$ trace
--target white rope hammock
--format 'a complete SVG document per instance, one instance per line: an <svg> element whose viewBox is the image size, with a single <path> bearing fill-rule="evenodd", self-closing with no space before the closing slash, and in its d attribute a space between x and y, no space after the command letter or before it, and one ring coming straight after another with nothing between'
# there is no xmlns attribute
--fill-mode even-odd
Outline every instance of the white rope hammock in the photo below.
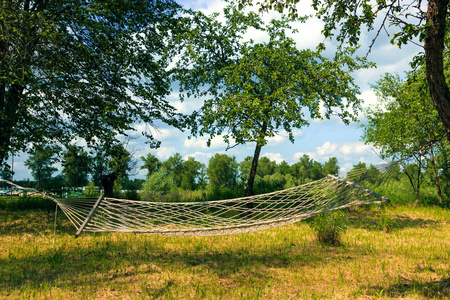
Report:
<svg viewBox="0 0 450 300"><path fill-rule="evenodd" d="M44 196L56 202L61 209L77 229L76 237L83 232L121 232L184 236L205 236L235 234L260 230L291 224L321 213L359 205L389 202L389 199L353 183L329 175L319 180L281 191L247 197L226 200L176 203L170 202L151 202L109 198L101 196L97 199L82 199L70 198L62 199ZM9 181L0 179L0 180L26 190L36 190L21 187Z"/></svg>

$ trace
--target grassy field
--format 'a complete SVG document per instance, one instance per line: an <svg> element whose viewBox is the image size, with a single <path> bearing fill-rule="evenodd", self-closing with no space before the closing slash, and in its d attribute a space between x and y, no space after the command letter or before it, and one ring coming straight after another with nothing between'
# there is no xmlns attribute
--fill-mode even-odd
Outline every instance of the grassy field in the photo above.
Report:
<svg viewBox="0 0 450 300"><path fill-rule="evenodd" d="M78 239L73 238L75 231L63 217L58 218L56 241L53 245L53 212L43 211L14 211L0 210L0 299L30 298L67 299L251 299L392 299L402 298L413 299L450 299L450 212L441 208L407 207L387 208L386 214L392 223L391 231L386 233L380 230L379 212L375 209L361 209L349 211L350 226L342 238L342 245L338 247L324 246L318 243L307 222L302 222L289 226L254 233L219 237L171 237L129 234L84 234Z"/></svg>

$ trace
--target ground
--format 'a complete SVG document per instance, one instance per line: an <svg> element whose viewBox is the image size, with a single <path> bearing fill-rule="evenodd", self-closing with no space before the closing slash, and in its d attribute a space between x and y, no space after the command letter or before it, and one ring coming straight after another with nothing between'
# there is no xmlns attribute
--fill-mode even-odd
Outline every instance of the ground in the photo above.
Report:
<svg viewBox="0 0 450 300"><path fill-rule="evenodd" d="M347 211L351 225L342 237L342 244L338 247L325 246L318 243L307 221L284 227L246 234L212 237L170 237L133 234L104 233L100 234L85 233L75 240L75 230L67 220L59 215L55 240L53 235L54 211L0 211L0 298L103 299L125 298L134 299L367 299L449 299L450 292L450 211L434 207L388 207L383 215L374 208ZM386 223L392 224L386 233L382 229Z"/></svg>

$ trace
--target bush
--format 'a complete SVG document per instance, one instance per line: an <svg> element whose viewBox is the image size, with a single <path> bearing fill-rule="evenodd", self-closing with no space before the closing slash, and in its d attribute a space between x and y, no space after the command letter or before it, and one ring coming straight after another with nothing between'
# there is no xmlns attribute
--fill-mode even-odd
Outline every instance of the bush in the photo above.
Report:
<svg viewBox="0 0 450 300"><path fill-rule="evenodd" d="M385 210L384 209L380 211L378 218L378 225L379 229L386 233L388 233L390 230L392 226L392 219L387 215Z"/></svg>
<svg viewBox="0 0 450 300"><path fill-rule="evenodd" d="M316 234L319 242L326 245L335 246L339 246L341 243L340 238L342 233L347 229L348 225L348 219L346 215L342 210L337 210L339 211L335 211L321 214L316 216L310 224L311 227Z"/></svg>
<svg viewBox="0 0 450 300"><path fill-rule="evenodd" d="M167 198L166 196L171 190L174 186L172 179L168 172L166 168L160 168L157 172L153 173L144 183L142 186L141 199L148 201L163 201Z"/></svg>
<svg viewBox="0 0 450 300"><path fill-rule="evenodd" d="M27 196L29 197L22 197L10 199L10 197L0 197L0 209L5 210L13 211L28 210L48 210L46 211L54 210L56 205L53 201L43 197Z"/></svg>

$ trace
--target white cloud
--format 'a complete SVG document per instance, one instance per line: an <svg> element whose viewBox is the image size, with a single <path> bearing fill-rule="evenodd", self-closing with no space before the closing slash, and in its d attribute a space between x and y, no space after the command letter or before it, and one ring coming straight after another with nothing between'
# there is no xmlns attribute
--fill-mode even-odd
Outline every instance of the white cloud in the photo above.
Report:
<svg viewBox="0 0 450 300"><path fill-rule="evenodd" d="M292 37L296 43L299 49L315 49L319 43L324 42L324 38L321 32L324 26L322 21L316 18L312 18L303 23L297 22L292 25L293 29L297 29L299 31L296 33L291 33L287 35Z"/></svg>
<svg viewBox="0 0 450 300"><path fill-rule="evenodd" d="M276 146L289 141L289 135L287 131L283 130L281 131L273 137L269 137L267 146ZM303 133L301 130L297 129L293 129L292 132L294 138L300 137L304 134Z"/></svg>
<svg viewBox="0 0 450 300"><path fill-rule="evenodd" d="M209 160L213 155L212 153L209 153L197 151L197 152L192 153L184 155L183 159L186 160L190 157L192 157L198 161L206 165L207 165Z"/></svg>
<svg viewBox="0 0 450 300"><path fill-rule="evenodd" d="M170 156L174 155L177 151L174 147L161 147L156 150L156 156L161 160L167 160Z"/></svg>
<svg viewBox="0 0 450 300"><path fill-rule="evenodd" d="M346 143L340 146L338 150L339 153L343 155L348 155L365 154L373 152L374 151L371 151L373 147L371 146L358 141L359 142L354 142Z"/></svg>
<svg viewBox="0 0 450 300"><path fill-rule="evenodd" d="M199 98L190 98L183 101L182 101L178 99L169 100L170 104L176 109L178 113L186 114L190 114L199 109L200 109L204 102L203 99Z"/></svg>
<svg viewBox="0 0 450 300"><path fill-rule="evenodd" d="M216 136L211 140L210 147L207 146L208 137L203 137L194 138L194 137L184 139L183 148L192 149L204 150L209 149L224 150L227 148L227 144L223 141L223 137L221 136ZM230 145L234 145L234 140L232 139L231 138Z"/></svg>
<svg viewBox="0 0 450 300"><path fill-rule="evenodd" d="M254 28L250 28L243 36L243 40L246 41L250 41L250 39L254 41L252 42L259 43L269 42L269 37L266 32L259 30L258 30Z"/></svg>
<svg viewBox="0 0 450 300"><path fill-rule="evenodd" d="M338 146L338 144L336 143L331 143L327 141L326 143L321 146L320 146L316 148L318 156L324 156L333 155L333 153L335 153Z"/></svg>
<svg viewBox="0 0 450 300"><path fill-rule="evenodd" d="M378 103L378 99L373 89L369 89L364 91L357 97L362 100L362 107L365 108L376 105Z"/></svg>
<svg viewBox="0 0 450 300"><path fill-rule="evenodd" d="M275 146L285 142L288 141L288 136L286 135L278 134L273 137L270 137L266 140L268 140L268 146Z"/></svg>
<svg viewBox="0 0 450 300"><path fill-rule="evenodd" d="M341 174L344 174L350 171L353 167L353 163L349 162L348 163L340 164L340 170Z"/></svg>
<svg viewBox="0 0 450 300"><path fill-rule="evenodd" d="M282 154L278 153L266 153L261 156L263 157L267 157L271 160L277 162L275 163L280 163L284 160L285 160Z"/></svg>
<svg viewBox="0 0 450 300"><path fill-rule="evenodd" d="M303 132L299 129L294 129L293 128L292 133L294 136L295 137L299 137L303 136Z"/></svg>
<svg viewBox="0 0 450 300"><path fill-rule="evenodd" d="M301 157L305 156L303 155L307 155L311 158L315 160L316 160L317 154L316 152L298 152L294 154L293 153L292 159L293 157L293 162L291 163L295 163L299 161Z"/></svg>
<svg viewBox="0 0 450 300"><path fill-rule="evenodd" d="M14 158L14 162L13 166L14 176L13 175L14 180L18 180L28 178L32 178L31 173L31 172L24 164L24 160L21 159L20 156L15 156Z"/></svg>

